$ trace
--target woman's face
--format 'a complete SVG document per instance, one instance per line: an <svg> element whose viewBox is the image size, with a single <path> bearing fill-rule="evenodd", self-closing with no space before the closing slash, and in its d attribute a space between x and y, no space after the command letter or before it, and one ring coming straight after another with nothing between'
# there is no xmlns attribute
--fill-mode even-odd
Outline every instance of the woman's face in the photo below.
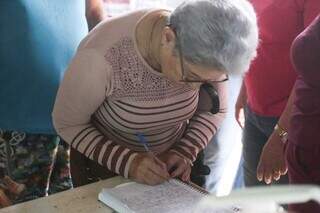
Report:
<svg viewBox="0 0 320 213"><path fill-rule="evenodd" d="M167 32L164 32L162 39L162 44L160 48L161 65L162 73L169 79L174 81L183 83L188 84L194 88L199 88L201 84L206 82L213 81L223 81L226 77L226 73L222 71L215 69L189 63L183 58L183 54L179 48L178 53L174 54L175 40L175 35L173 31L169 28Z"/></svg>
<svg viewBox="0 0 320 213"><path fill-rule="evenodd" d="M184 60L181 61L180 56L172 55L167 57L167 58L162 65L162 72L167 78L176 82L187 84L196 89L200 87L202 83L211 82L215 82L224 81L226 78L226 74L223 72L215 69L189 63ZM183 65L180 64L183 63Z"/></svg>

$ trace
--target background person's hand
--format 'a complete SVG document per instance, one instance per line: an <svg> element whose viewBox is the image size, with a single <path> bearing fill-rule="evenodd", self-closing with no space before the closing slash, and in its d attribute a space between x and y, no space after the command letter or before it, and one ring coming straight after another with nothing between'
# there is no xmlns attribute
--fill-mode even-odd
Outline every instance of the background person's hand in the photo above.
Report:
<svg viewBox="0 0 320 213"><path fill-rule="evenodd" d="M161 183L171 178L170 177L170 176L167 169L166 164L153 156L149 154L151 153L139 153L133 160L130 167L129 172L129 177L133 179L138 182L150 185L156 185Z"/></svg>
<svg viewBox="0 0 320 213"><path fill-rule="evenodd" d="M244 114L244 105L243 105L237 101L235 107L235 117L237 122L242 129L244 126L245 119Z"/></svg>
<svg viewBox="0 0 320 213"><path fill-rule="evenodd" d="M191 164L190 160L186 159L182 156L181 156L176 153L171 151L167 151L159 155L159 157L166 165L167 169L169 172L171 177L174 178L178 177L179 178L183 181L188 181L190 180L191 168Z"/></svg>
<svg viewBox="0 0 320 213"><path fill-rule="evenodd" d="M260 181L265 181L265 183L270 184L273 180L277 181L280 179L281 175L285 175L287 172L287 166L284 157L284 145L280 138L276 133L272 133L264 147L262 152L260 156L260 160L257 169L257 179Z"/></svg>
<svg viewBox="0 0 320 213"><path fill-rule="evenodd" d="M243 81L241 89L238 96L235 106L235 118L240 127L243 128L244 126L245 119L244 112L244 108L247 102L246 87L245 89L244 83Z"/></svg>

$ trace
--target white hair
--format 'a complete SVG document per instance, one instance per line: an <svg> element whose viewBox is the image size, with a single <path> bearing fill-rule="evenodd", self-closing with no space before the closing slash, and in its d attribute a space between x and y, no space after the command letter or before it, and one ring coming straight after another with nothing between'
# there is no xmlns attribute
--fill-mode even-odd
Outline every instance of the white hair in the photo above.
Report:
<svg viewBox="0 0 320 213"><path fill-rule="evenodd" d="M178 49L178 45L180 45L184 58L189 62L197 65L201 65L215 68L222 71L226 71L229 74L242 74L248 70L251 61L256 55L256 50L258 43L258 30L255 12L251 4L246 0L194 0L192 1L187 1L178 6L172 13L169 18L169 23L172 29L176 31L177 39L175 53Z"/></svg>

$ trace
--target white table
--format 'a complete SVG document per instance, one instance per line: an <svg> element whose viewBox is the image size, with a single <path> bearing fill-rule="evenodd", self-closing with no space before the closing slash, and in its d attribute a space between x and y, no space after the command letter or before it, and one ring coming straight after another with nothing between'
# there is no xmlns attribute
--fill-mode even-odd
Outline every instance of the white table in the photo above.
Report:
<svg viewBox="0 0 320 213"><path fill-rule="evenodd" d="M0 213L57 213L55 212L62 213L109 213L114 212L109 207L98 201L98 194L103 187L110 188L125 182L129 182L130 181L119 176L80 187L62 192L45 197L15 205L6 208L0 209Z"/></svg>

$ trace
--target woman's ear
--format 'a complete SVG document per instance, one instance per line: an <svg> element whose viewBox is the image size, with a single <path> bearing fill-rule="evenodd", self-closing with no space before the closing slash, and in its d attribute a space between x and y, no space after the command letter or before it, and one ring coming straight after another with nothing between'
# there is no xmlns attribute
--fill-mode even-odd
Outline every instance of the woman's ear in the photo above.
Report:
<svg viewBox="0 0 320 213"><path fill-rule="evenodd" d="M161 42L161 46L163 46L171 49L174 48L176 40L176 36L174 32L170 27L166 26L167 27L164 27L162 31Z"/></svg>

